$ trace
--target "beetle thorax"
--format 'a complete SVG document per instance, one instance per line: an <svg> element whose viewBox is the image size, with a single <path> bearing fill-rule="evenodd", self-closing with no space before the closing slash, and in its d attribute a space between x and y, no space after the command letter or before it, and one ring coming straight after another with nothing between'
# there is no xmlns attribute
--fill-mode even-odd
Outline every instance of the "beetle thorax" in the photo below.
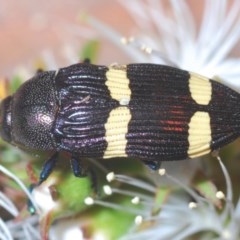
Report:
<svg viewBox="0 0 240 240"><path fill-rule="evenodd" d="M11 110L11 136L13 144L23 148L42 150L54 149L55 147L51 132L53 123L55 118L57 108L54 87L54 80L55 72L51 71L52 72L42 72L38 74L30 80L24 83L12 97Z"/></svg>

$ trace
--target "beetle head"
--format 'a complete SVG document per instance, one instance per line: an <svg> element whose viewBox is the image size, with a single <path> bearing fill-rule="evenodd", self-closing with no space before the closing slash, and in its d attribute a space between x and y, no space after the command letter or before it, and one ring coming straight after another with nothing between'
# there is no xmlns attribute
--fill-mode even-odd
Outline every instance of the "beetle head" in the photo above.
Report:
<svg viewBox="0 0 240 240"><path fill-rule="evenodd" d="M1 102L0 109L0 134L2 139L7 142L11 142L11 105L12 97L10 96L6 98Z"/></svg>
<svg viewBox="0 0 240 240"><path fill-rule="evenodd" d="M54 85L55 71L50 71L48 72L43 72L39 73L32 78L24 83L20 87L12 96L8 97L2 101L0 109L1 109L0 122L0 132L1 136L4 140L22 148L41 150L50 150L55 148L52 132L53 124L55 119L57 108Z"/></svg>

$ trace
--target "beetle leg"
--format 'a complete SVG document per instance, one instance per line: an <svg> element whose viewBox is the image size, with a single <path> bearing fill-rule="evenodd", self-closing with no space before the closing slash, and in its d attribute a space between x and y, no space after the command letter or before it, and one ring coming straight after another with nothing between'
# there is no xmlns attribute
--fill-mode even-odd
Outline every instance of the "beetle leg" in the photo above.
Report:
<svg viewBox="0 0 240 240"><path fill-rule="evenodd" d="M79 157L78 157L73 154L71 158L71 164L72 170L75 176L78 177L86 177L88 172L87 168L84 165Z"/></svg>
<svg viewBox="0 0 240 240"><path fill-rule="evenodd" d="M40 179L39 184L40 184L45 180L46 180L52 171L56 163L58 155L58 152L56 152L44 163L43 168L40 174Z"/></svg>
<svg viewBox="0 0 240 240"><path fill-rule="evenodd" d="M152 160L150 161L146 160L142 162L152 170L156 171L156 170L160 169L161 165L161 161L157 160Z"/></svg>
<svg viewBox="0 0 240 240"><path fill-rule="evenodd" d="M72 170L73 172L76 177L86 177L88 175L90 176L92 184L92 187L95 193L98 194L97 178L95 173L93 169L90 169L84 164L82 162L77 156L73 155L72 154L71 163Z"/></svg>

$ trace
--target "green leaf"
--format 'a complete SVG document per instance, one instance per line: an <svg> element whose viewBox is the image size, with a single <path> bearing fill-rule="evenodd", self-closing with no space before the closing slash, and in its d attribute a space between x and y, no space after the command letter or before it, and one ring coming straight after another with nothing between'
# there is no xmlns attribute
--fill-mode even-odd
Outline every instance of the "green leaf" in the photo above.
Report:
<svg viewBox="0 0 240 240"><path fill-rule="evenodd" d="M80 58L83 62L85 59L89 59L91 63L92 62L96 62L99 51L99 49L100 45L98 40L91 40L89 41L88 41L82 49L80 53Z"/></svg>
<svg viewBox="0 0 240 240"><path fill-rule="evenodd" d="M23 82L23 79L17 75L16 75L11 79L10 86L10 92L11 94L15 92L20 86Z"/></svg>

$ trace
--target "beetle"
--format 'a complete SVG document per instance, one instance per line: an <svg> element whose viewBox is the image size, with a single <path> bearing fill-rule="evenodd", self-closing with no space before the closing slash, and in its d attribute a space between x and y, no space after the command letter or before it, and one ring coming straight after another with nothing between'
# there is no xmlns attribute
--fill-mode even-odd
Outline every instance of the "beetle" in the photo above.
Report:
<svg viewBox="0 0 240 240"><path fill-rule="evenodd" d="M0 135L6 141L21 148L43 150L54 150L54 154L45 162L40 177L40 182L44 181L51 172L57 160L59 152L65 151L70 153L73 172L76 176L83 176L82 158L106 159L116 157L131 157L138 158L153 169L157 169L162 161L187 159L201 156L218 149L236 139L240 134L240 112L239 108L240 94L229 88L215 81L191 72L164 65L150 64L137 64L102 66L85 62L79 63L54 71L40 71L34 77L22 84L16 92L2 101L0 109Z"/></svg>

